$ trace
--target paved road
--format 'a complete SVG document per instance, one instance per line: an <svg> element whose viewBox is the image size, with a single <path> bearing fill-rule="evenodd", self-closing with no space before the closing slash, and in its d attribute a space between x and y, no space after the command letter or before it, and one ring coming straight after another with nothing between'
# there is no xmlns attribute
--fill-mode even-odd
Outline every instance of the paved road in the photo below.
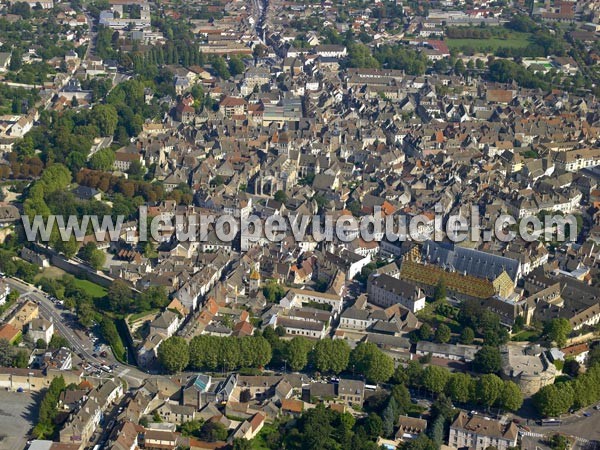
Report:
<svg viewBox="0 0 600 450"><path fill-rule="evenodd" d="M558 432L569 435L589 441L600 440L600 411L596 410L591 406L562 419L562 425L554 427L543 427L536 425L530 426L531 431L535 433L549 434L553 434ZM588 418L583 415L583 412L591 414Z"/></svg>
<svg viewBox="0 0 600 450"><path fill-rule="evenodd" d="M84 14L85 15L88 27L88 34L89 42L86 51L82 61L86 61L89 57L92 50L95 46L96 38L97 33L93 31L94 25L94 21L93 17L89 14L87 10L83 10Z"/></svg>
<svg viewBox="0 0 600 450"><path fill-rule="evenodd" d="M56 329L69 343L76 354L81 354L86 362L98 365L105 364L102 360L93 356L93 346L91 342L83 333L79 334L74 331L69 324L69 320L65 311L57 308L52 301L50 301L42 291L28 284L21 280L13 278L6 278L5 280L11 288L22 294L26 294L30 298L38 303L41 315L45 318L53 321ZM118 362L112 353L108 353L110 355L103 359L110 365L115 363L114 375L125 379L130 387L139 387L148 376L148 375L133 366L128 366Z"/></svg>

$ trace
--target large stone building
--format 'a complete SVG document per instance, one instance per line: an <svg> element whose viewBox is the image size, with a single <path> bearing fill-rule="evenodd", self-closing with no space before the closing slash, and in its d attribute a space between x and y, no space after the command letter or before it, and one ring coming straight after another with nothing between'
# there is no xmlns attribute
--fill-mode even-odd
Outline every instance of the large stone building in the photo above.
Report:
<svg viewBox="0 0 600 450"><path fill-rule="evenodd" d="M546 385L553 384L557 373L556 367L547 358L539 346L525 347L514 345L505 345L502 350L502 371L504 377L513 381L518 385L524 396L530 396L534 394Z"/></svg>
<svg viewBox="0 0 600 450"><path fill-rule="evenodd" d="M386 274L375 274L369 278L367 290L369 298L369 302L378 306L387 307L398 304L414 313L424 308L426 300L425 294L420 288L413 284Z"/></svg>
<svg viewBox="0 0 600 450"><path fill-rule="evenodd" d="M450 429L448 445L454 448L467 448L477 450L484 450L490 446L500 450L506 450L517 445L518 430L516 425L512 422L505 423L480 415L474 415L470 416L462 410L451 425Z"/></svg>

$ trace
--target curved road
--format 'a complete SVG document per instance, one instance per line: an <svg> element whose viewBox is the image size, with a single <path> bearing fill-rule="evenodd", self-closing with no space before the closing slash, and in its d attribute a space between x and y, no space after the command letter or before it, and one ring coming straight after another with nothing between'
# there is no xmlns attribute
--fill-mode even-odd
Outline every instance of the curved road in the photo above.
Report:
<svg viewBox="0 0 600 450"><path fill-rule="evenodd" d="M52 320L56 329L69 343L75 353L83 355L85 361L97 365L105 364L99 359L93 356L93 347L90 341L86 337L82 338L68 325L68 322L64 316L64 310L57 309L53 302L48 299L45 293L34 286L27 283L22 280L11 277L3 279L12 289L28 296L38 304L41 316L48 320ZM113 375L125 379L130 387L139 387L149 375L133 366L126 365L118 362L111 352L107 358L104 358L108 364L116 364Z"/></svg>

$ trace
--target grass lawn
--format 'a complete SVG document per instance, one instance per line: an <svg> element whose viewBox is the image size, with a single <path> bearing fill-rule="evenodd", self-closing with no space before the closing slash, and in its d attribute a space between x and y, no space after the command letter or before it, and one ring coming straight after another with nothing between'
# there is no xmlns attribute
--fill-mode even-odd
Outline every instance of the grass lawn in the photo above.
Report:
<svg viewBox="0 0 600 450"><path fill-rule="evenodd" d="M37 275L36 275L34 279L37 283L41 278L54 279L58 279L62 278L62 276L66 275L66 272L59 268L57 267L52 266L44 268L43 268L41 272Z"/></svg>
<svg viewBox="0 0 600 450"><path fill-rule="evenodd" d="M511 340L514 341L522 342L529 341L535 341L539 339L541 335L540 331L534 330L524 330L512 336Z"/></svg>
<svg viewBox="0 0 600 450"><path fill-rule="evenodd" d="M139 313L131 314L128 318L128 322L130 325L134 323L140 319L146 316L155 315L159 312L160 312L160 309L152 309L152 310L140 312Z"/></svg>
<svg viewBox="0 0 600 450"><path fill-rule="evenodd" d="M446 38L445 42L451 50L459 50L464 47L470 47L477 51L490 48L493 52L499 48L525 48L531 43L530 39L531 35L529 33L511 32L508 39L503 39L494 37L489 39L450 38Z"/></svg>
<svg viewBox="0 0 600 450"><path fill-rule="evenodd" d="M101 286L87 280L83 280L76 278L75 283L76 286L82 289L86 292L93 298L102 298L107 294L107 290Z"/></svg>

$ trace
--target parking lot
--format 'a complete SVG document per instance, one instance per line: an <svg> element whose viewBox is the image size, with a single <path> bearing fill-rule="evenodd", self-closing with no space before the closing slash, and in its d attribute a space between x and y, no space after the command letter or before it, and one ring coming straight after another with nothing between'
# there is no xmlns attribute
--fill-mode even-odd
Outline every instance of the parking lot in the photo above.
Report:
<svg viewBox="0 0 600 450"><path fill-rule="evenodd" d="M28 435L35 423L37 415L37 403L39 399L39 393L25 393L9 392L4 390L0 390L0 450L23 450L26 445Z"/></svg>

